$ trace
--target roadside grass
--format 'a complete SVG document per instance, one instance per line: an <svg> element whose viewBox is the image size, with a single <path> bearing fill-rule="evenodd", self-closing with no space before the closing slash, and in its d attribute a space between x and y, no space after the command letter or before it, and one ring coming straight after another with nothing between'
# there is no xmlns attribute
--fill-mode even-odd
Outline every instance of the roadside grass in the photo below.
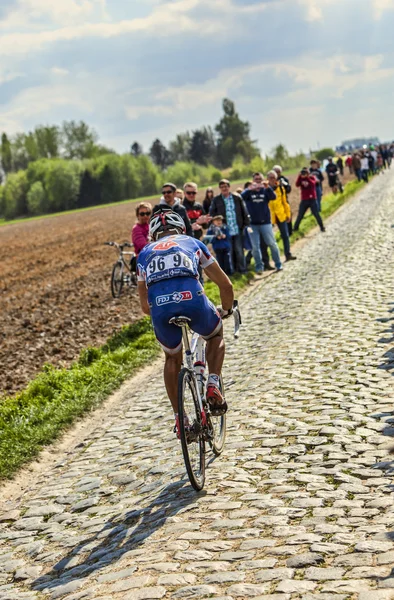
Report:
<svg viewBox="0 0 394 600"><path fill-rule="evenodd" d="M54 440L78 418L88 411L93 410L128 378L140 368L147 365L160 354L160 348L156 342L149 318L144 318L134 324L126 326L112 336L103 347L89 347L82 351L78 360L68 368L59 369L49 365L44 366L41 373L21 392L14 395L0 398L0 479L11 478L21 466L33 459L45 445L49 444ZM357 182L352 182L347 185L344 193L338 196L330 195L324 198L323 217L328 217L363 186ZM232 278L236 294L242 291L253 277L253 273L250 271L244 275L236 275ZM302 237L316 225L313 217L306 217L302 223L299 232L293 236L292 240ZM208 297L216 304L220 304L220 296L215 285L208 281L205 287Z"/></svg>

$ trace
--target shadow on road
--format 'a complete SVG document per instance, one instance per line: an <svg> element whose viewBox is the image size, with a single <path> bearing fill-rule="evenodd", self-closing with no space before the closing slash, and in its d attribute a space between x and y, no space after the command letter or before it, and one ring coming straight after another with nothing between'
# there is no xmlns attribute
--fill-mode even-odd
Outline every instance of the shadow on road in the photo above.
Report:
<svg viewBox="0 0 394 600"><path fill-rule="evenodd" d="M32 583L32 588L36 590L47 589L51 591L58 587L75 580L82 579L103 568L119 560L127 553L137 549L145 540L151 536L163 526L167 520L192 504L206 492L198 494L192 489L188 481L177 481L168 485L155 497L151 501L147 507L133 510L126 513L114 515L98 532L79 543L48 572L42 575ZM162 550L158 544L158 551Z"/></svg>

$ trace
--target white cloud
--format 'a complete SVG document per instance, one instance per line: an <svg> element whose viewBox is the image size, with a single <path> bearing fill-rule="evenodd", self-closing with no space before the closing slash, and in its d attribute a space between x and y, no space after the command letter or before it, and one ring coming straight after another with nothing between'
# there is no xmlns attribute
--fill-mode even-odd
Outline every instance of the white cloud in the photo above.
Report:
<svg viewBox="0 0 394 600"><path fill-rule="evenodd" d="M52 74L60 76L67 76L69 73L70 72L66 69L58 67L52 67L50 71L51 71Z"/></svg>
<svg viewBox="0 0 394 600"><path fill-rule="evenodd" d="M373 0L373 15L375 20L377 20L381 19L384 13L389 10L394 10L394 4L393 0Z"/></svg>
<svg viewBox="0 0 394 600"><path fill-rule="evenodd" d="M18 4L9 14L7 18L0 22L0 30L14 30L20 28L27 28L30 26L36 26L40 22L46 21L52 24L72 24L79 23L84 19L92 17L97 11L101 19L105 14L105 0L19 0Z"/></svg>

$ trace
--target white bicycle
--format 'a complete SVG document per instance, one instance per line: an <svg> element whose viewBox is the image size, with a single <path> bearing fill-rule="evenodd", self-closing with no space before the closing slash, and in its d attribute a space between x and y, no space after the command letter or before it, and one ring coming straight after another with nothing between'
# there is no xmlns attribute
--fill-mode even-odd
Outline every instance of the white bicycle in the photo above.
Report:
<svg viewBox="0 0 394 600"><path fill-rule="evenodd" d="M184 350L184 358L183 365L178 378L178 407L181 445L185 464L189 479L195 490L199 491L203 488L205 481L205 465L206 443L208 443L213 453L218 456L222 453L226 435L226 415L214 416L210 411L205 396L205 342L201 336L194 331L189 341L189 328L190 318L182 316L171 318L169 322L182 328L182 334ZM234 328L234 336L238 339L241 317L237 300L233 306ZM224 398L224 388L222 378L220 378L220 386L221 392Z"/></svg>

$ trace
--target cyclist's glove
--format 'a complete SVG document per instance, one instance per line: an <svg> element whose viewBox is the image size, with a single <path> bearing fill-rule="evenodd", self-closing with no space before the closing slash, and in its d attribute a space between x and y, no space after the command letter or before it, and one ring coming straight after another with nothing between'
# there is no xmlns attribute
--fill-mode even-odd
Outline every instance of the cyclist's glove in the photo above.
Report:
<svg viewBox="0 0 394 600"><path fill-rule="evenodd" d="M224 319L225 319L232 315L233 311L233 309L228 310L228 311L223 309L222 306L217 306L217 311L218 311L221 318Z"/></svg>

